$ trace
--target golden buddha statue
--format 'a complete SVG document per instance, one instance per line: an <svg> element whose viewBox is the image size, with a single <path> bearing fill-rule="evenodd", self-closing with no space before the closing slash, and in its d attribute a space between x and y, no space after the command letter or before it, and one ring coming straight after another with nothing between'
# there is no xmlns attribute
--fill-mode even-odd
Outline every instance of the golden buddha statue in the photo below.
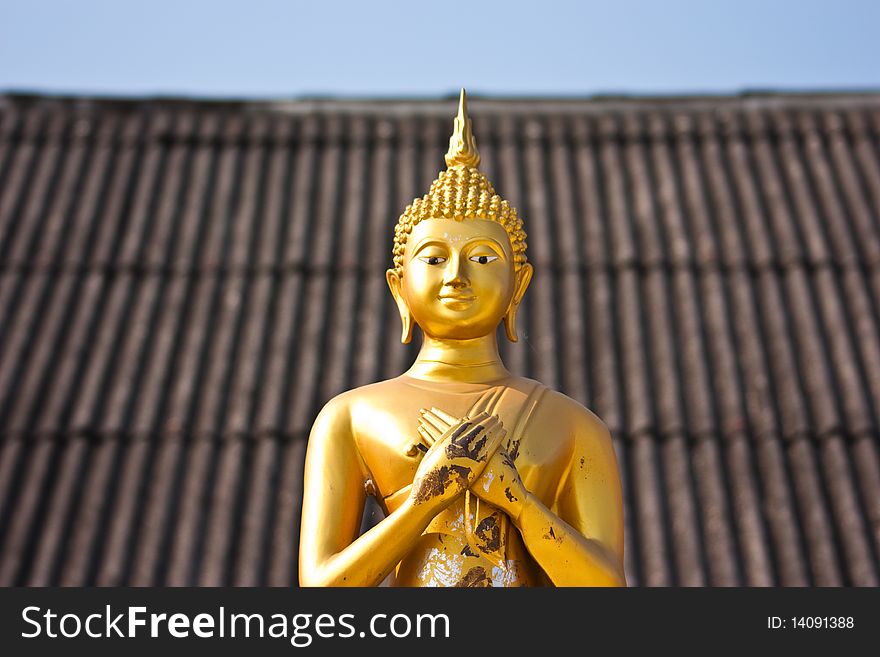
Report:
<svg viewBox="0 0 880 657"><path fill-rule="evenodd" d="M526 235L514 208L498 196L478 167L480 160L462 92L446 164L426 195L406 208L396 226L392 267L385 275L402 320L402 342L409 343L418 324L424 339L416 362L403 375L342 393L327 403L314 423L307 447L299 555L302 586L375 586L387 581L392 586L625 586L622 492L610 433L600 419L577 402L530 379L513 376L500 361L496 333L503 320L507 338L516 342L516 312L532 278L533 268L526 260ZM374 496L387 517L359 536L366 495Z"/></svg>

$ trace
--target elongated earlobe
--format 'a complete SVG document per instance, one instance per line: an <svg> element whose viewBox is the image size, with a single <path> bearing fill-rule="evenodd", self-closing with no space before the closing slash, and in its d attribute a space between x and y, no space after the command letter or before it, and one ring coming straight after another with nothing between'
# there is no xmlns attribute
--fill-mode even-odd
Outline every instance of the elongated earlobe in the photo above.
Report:
<svg viewBox="0 0 880 657"><path fill-rule="evenodd" d="M510 342L518 342L518 336L516 330L516 312L519 304L511 304L511 307L505 315L503 319L506 335Z"/></svg>
<svg viewBox="0 0 880 657"><path fill-rule="evenodd" d="M532 278L534 269L530 263L524 263L517 273L514 294L509 307L503 319L507 338L512 342L518 342L518 337L516 327L516 315L519 305L523 298Z"/></svg>
<svg viewBox="0 0 880 657"><path fill-rule="evenodd" d="M408 311L401 313L402 328L401 341L403 344L407 344L411 342L413 336L414 320L412 314Z"/></svg>
<svg viewBox="0 0 880 657"><path fill-rule="evenodd" d="M389 269L386 273L386 279L397 306L401 319L402 324L401 343L408 344L412 340L415 322L414 318L406 302L403 298L401 291L401 280L395 269Z"/></svg>

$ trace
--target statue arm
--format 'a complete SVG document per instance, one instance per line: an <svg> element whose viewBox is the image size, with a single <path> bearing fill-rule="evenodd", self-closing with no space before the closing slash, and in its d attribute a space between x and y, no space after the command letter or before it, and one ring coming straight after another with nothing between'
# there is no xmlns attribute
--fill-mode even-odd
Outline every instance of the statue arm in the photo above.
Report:
<svg viewBox="0 0 880 657"><path fill-rule="evenodd" d="M364 470L351 429L348 408L337 400L332 400L321 412L313 425L306 454L299 554L299 579L302 586L377 586L396 567L433 518L434 512L426 505L414 505L409 499L387 518L359 537L365 499Z"/></svg>
<svg viewBox="0 0 880 657"><path fill-rule="evenodd" d="M571 458L552 511L532 493L526 493L522 504L513 518L528 550L556 586L626 586L623 564L623 505L620 478L610 433L599 419L591 414L586 420L577 424Z"/></svg>

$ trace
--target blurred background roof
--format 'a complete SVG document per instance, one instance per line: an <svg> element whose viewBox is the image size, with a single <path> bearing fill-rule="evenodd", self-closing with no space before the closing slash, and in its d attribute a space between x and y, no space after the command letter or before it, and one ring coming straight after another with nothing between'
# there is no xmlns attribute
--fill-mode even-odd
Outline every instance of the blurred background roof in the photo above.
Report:
<svg viewBox="0 0 880 657"><path fill-rule="evenodd" d="M320 406L340 391L396 375L410 363L418 345L403 346L385 277L396 216L437 176L457 103L219 103L7 97L0 99L0 584L287 584L294 583L302 470L307 433ZM469 106L487 175L524 218L536 275L520 314L521 341L502 345L510 369L555 387L597 412L613 431L625 485L627 572L631 585L876 585L880 547L880 94L696 99L509 103L473 98Z"/></svg>

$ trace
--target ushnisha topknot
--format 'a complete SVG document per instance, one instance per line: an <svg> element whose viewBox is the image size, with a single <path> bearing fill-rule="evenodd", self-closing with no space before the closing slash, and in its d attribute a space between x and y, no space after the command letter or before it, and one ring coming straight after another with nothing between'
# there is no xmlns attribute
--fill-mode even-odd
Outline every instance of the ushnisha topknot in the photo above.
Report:
<svg viewBox="0 0 880 657"><path fill-rule="evenodd" d="M403 276L404 253L407 239L414 226L423 220L433 218L444 218L457 220L480 219L495 221L502 225L509 236L513 252L515 270L519 270L526 261L526 234L514 208L497 194L488 179L477 169L480 159L467 110L465 90L461 89L458 116L454 119L454 129L445 159L448 168L440 173L425 196L416 199L404 211L396 224L393 252L395 270L399 276Z"/></svg>

